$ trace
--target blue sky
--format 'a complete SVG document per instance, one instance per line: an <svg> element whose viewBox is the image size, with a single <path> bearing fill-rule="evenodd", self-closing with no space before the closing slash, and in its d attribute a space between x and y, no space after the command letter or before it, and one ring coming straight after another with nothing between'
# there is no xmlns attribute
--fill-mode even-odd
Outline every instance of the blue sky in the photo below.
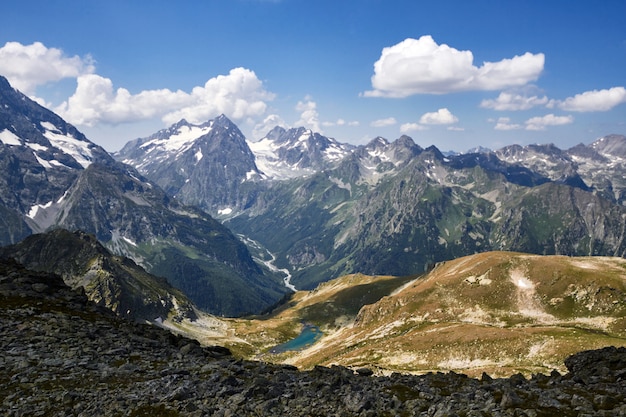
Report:
<svg viewBox="0 0 626 417"><path fill-rule="evenodd" d="M442 150L463 151L479 145L495 149L509 144L552 143L565 148L612 133L626 134L626 0L461 1L375 0L191 0L23 1L3 6L0 29L0 72L17 88L63 116L95 142L114 152L130 139L149 135L183 118L198 124L223 113L232 119L250 140L260 139L273 126L295 127L306 126L345 143L362 144L379 135L393 141L405 133L423 147L435 145Z"/></svg>

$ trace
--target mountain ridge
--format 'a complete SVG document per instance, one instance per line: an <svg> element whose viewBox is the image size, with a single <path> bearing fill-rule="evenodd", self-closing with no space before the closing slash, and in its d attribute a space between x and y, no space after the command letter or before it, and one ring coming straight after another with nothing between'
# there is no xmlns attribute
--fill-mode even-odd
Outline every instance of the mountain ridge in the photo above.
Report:
<svg viewBox="0 0 626 417"><path fill-rule="evenodd" d="M32 270L53 273L61 276L66 284L75 290L84 290L89 300L114 312L119 316L147 322L162 322L171 318L175 321L197 318L196 308L182 292L170 286L166 280L149 274L130 259L113 255L92 235L77 231L72 233L64 229L56 229L44 234L35 234L16 244L0 248L0 257L14 259L27 268Z"/></svg>

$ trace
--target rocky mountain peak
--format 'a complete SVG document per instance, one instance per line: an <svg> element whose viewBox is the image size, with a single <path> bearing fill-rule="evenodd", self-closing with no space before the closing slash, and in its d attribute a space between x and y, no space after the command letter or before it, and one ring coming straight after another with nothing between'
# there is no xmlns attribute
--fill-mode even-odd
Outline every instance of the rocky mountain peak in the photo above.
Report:
<svg viewBox="0 0 626 417"><path fill-rule="evenodd" d="M432 145L424 149L423 153L428 155L432 155L435 159L439 160L443 160L445 157L441 151L434 145Z"/></svg>
<svg viewBox="0 0 626 417"><path fill-rule="evenodd" d="M274 142L278 142L279 138L285 135L286 129L280 126L276 126L268 132L265 137L266 138Z"/></svg>
<svg viewBox="0 0 626 417"><path fill-rule="evenodd" d="M366 149L370 150L385 149L388 145L389 147L389 142L386 138L379 136L369 141L365 146Z"/></svg>
<svg viewBox="0 0 626 417"><path fill-rule="evenodd" d="M353 147L349 145L340 143L334 139L328 137L304 127L292 128L287 130L277 126L268 133L265 137L258 141L249 143L250 148L255 156L256 162L259 168L269 179L283 179L307 176L335 165L352 151Z"/></svg>
<svg viewBox="0 0 626 417"><path fill-rule="evenodd" d="M421 149L418 145L416 145L414 141L410 136L406 135L402 135L400 138L396 139L395 143L400 146L406 147L408 148L417 147Z"/></svg>
<svg viewBox="0 0 626 417"><path fill-rule="evenodd" d="M220 115L216 117L213 121L216 125L220 125L224 127L231 128L235 128L238 130L240 129L224 114L220 114Z"/></svg>
<svg viewBox="0 0 626 417"><path fill-rule="evenodd" d="M626 136L614 134L599 138L591 144L590 147L600 153L600 154L622 158L626 158Z"/></svg>
<svg viewBox="0 0 626 417"><path fill-rule="evenodd" d="M390 143L388 140L380 136L373 139L367 144L357 151L361 158L369 159L369 164L376 164L376 172L385 172L392 168L405 163L417 155L422 152L422 148L415 144L412 138L403 134L401 137Z"/></svg>

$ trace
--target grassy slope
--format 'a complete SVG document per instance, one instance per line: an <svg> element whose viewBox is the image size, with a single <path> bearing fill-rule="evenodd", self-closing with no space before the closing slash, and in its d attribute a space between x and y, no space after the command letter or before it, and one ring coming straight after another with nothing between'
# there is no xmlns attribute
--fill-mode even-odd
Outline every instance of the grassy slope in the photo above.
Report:
<svg viewBox="0 0 626 417"><path fill-rule="evenodd" d="M361 310L354 325L329 335L315 346L291 358L290 362L306 367L318 364L339 364L353 366L370 366L386 371L423 372L433 370L456 370L475 375L485 371L493 375L509 375L516 372L533 373L560 369L565 357L577 351L611 345L626 346L626 260L619 258L590 258L546 257L504 252L491 252L462 258L442 264L425 277L397 293Z"/></svg>
<svg viewBox="0 0 626 417"><path fill-rule="evenodd" d="M247 319L226 319L215 342L228 346L236 355L268 361L291 363L304 368L336 364L353 367L371 367L381 373L397 371L401 372L456 371L479 377L483 370L493 376L505 376L520 372L525 374L548 373L554 369L562 370L564 358L579 351L607 346L626 346L626 260L621 258L544 256L507 252L490 252L461 258L441 264L424 276L404 277L349 275L322 284L314 291L299 291L285 304L266 316ZM313 346L300 352L269 354L269 349L296 336L301 330L302 322L313 323L323 330L325 336ZM203 341L211 343L211 336Z"/></svg>

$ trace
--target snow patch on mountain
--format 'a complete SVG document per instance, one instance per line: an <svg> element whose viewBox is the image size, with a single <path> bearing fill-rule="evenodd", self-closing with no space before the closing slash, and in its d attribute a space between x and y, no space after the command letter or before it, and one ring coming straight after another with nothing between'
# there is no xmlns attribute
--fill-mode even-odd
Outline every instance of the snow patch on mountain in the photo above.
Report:
<svg viewBox="0 0 626 417"><path fill-rule="evenodd" d="M21 146L21 142L19 137L9 130L8 129L4 129L0 134L0 142L1 142L6 145L15 146Z"/></svg>
<svg viewBox="0 0 626 417"><path fill-rule="evenodd" d="M60 210L62 200L65 195L56 202L50 201L44 204L36 204L30 207L25 219L34 232L42 232L47 229L55 223L56 217Z"/></svg>
<svg viewBox="0 0 626 417"><path fill-rule="evenodd" d="M198 138L207 134L212 130L212 124L199 126L191 125L183 125L178 128L177 132L166 138L157 138L147 141L140 146L140 148L147 149L153 148L162 151L172 151L183 152L191 147Z"/></svg>
<svg viewBox="0 0 626 417"><path fill-rule="evenodd" d="M60 132L52 123L43 121L39 123L45 130L43 135L51 142L52 146L73 157L75 161L79 163L83 168L87 168L93 160L93 155L90 147L91 143L90 142L78 139L71 135L67 135Z"/></svg>
<svg viewBox="0 0 626 417"><path fill-rule="evenodd" d="M47 203L42 205L43 204L38 204L31 207L27 216L28 217L32 219L36 219L35 218L40 209L47 209L54 203L51 201Z"/></svg>
<svg viewBox="0 0 626 417"><path fill-rule="evenodd" d="M282 147L269 138L264 138L256 142L247 142L250 149L255 156L255 162L259 170L269 178L280 180L289 179L312 174L315 170L300 167L296 164L290 164L280 158L279 152ZM293 149L294 146L289 147Z"/></svg>
<svg viewBox="0 0 626 417"><path fill-rule="evenodd" d="M203 158L203 154L201 149L198 149L198 150L195 155L196 161L196 163L201 162L199 161Z"/></svg>

